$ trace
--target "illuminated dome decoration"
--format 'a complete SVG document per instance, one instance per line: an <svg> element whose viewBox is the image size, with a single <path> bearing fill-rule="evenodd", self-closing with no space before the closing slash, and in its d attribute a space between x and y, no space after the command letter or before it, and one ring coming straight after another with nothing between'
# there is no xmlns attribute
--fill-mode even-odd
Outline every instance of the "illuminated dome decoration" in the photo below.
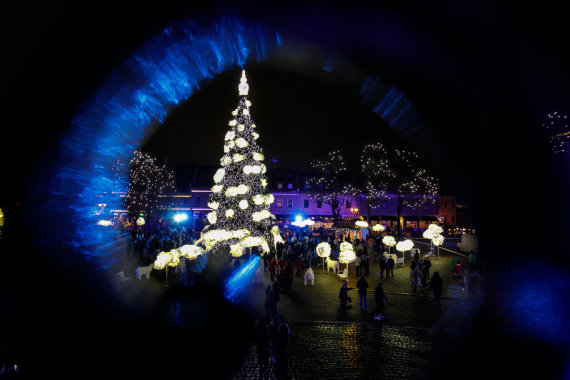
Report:
<svg viewBox="0 0 570 380"><path fill-rule="evenodd" d="M381 224L377 223L379 224L374 225L372 228L373 231L377 232L381 232L385 230L385 227Z"/></svg>
<svg viewBox="0 0 570 380"><path fill-rule="evenodd" d="M443 228L440 226L436 224L431 224L428 226L428 230L431 231L436 234L440 234L443 233Z"/></svg>
<svg viewBox="0 0 570 380"><path fill-rule="evenodd" d="M441 235L436 235L432 240L433 244L436 246L440 246L444 241L444 237Z"/></svg>
<svg viewBox="0 0 570 380"><path fill-rule="evenodd" d="M432 239L434 236L434 231L430 229L426 229L422 234L423 238L428 239Z"/></svg>
<svg viewBox="0 0 570 380"><path fill-rule="evenodd" d="M396 245L396 241L394 237L390 235L385 235L382 240L383 244L389 247L394 247L392 246Z"/></svg>
<svg viewBox="0 0 570 380"><path fill-rule="evenodd" d="M345 251L353 251L354 249L352 244L347 242L342 242L340 245L340 251L341 253Z"/></svg>
<svg viewBox="0 0 570 380"><path fill-rule="evenodd" d="M396 245L396 250L401 251L399 252L404 252L412 249L414 245L412 240L408 239L405 240L400 242L399 241Z"/></svg>
<svg viewBox="0 0 570 380"><path fill-rule="evenodd" d="M142 226L145 225L145 219L143 217L139 217L136 222L136 223L138 226Z"/></svg>
<svg viewBox="0 0 570 380"><path fill-rule="evenodd" d="M177 266L180 262L179 258L181 254L176 250L172 250L168 252L160 252L157 257L154 263L154 268L159 270L163 269L167 267L173 267Z"/></svg>
<svg viewBox="0 0 570 380"><path fill-rule="evenodd" d="M338 261L343 264L348 264L355 261L356 259L356 253L355 255L354 251L351 250L349 251L341 251L338 258Z"/></svg>
<svg viewBox="0 0 570 380"><path fill-rule="evenodd" d="M195 245L184 245L177 250L181 253L179 254L191 260L197 259L196 258L201 255L205 253L204 249Z"/></svg>
<svg viewBox="0 0 570 380"><path fill-rule="evenodd" d="M355 222L355 225L360 228L366 228L368 227L368 223L365 221L360 221L360 220Z"/></svg>
<svg viewBox="0 0 570 380"><path fill-rule="evenodd" d="M205 228L202 240L208 249L216 251L218 247L227 246L233 256L241 256L247 248L259 246L263 251L270 251L267 241L272 235L270 231L274 217L269 210L269 206L274 200L273 196L266 191L264 184L266 167L262 162L264 158L261 147L257 144L253 135L253 119L249 108L252 104L247 97L249 90L244 70L239 85L239 101L230 124L231 130L225 134L225 153L221 160L223 168L218 169L214 177L214 181L226 190L210 193L208 203L217 205L215 214L210 213L207 218L209 223ZM216 235L208 235L208 231L225 231ZM240 237L234 234L235 231L248 231ZM273 233L273 242L277 239Z"/></svg>
<svg viewBox="0 0 570 380"><path fill-rule="evenodd" d="M331 252L331 248L329 243L325 242L322 242L317 245L316 250L317 255L322 258L329 257Z"/></svg>

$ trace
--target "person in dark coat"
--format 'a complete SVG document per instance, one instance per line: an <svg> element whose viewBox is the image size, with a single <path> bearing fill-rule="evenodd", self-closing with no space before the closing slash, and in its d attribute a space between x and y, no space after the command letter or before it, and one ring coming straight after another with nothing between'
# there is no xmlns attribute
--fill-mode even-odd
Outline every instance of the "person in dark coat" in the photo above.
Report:
<svg viewBox="0 0 570 380"><path fill-rule="evenodd" d="M439 272L435 272L432 277L429 283L432 290L433 291L434 299L433 303L436 304L440 304L440 297L442 292L443 284L443 280L440 275Z"/></svg>
<svg viewBox="0 0 570 380"><path fill-rule="evenodd" d="M347 281L344 281L339 291L339 299L342 307L344 308L351 307L351 305L347 306L347 302L352 302L351 298L348 295L348 290L349 290Z"/></svg>
<svg viewBox="0 0 570 380"><path fill-rule="evenodd" d="M390 256L387 261L387 265L386 278L387 278L391 275L392 279L394 276L394 272L393 272L395 265L394 259Z"/></svg>
<svg viewBox="0 0 570 380"><path fill-rule="evenodd" d="M380 269L380 279L382 279L384 275L385 270L386 272L386 277L388 277L387 265L387 261L385 257L382 256L380 259L379 265Z"/></svg>
<svg viewBox="0 0 570 380"><path fill-rule="evenodd" d="M275 279L276 270L278 265L277 266L277 262L276 258L272 258L271 262L270 260L269 268L271 276L271 281L274 281Z"/></svg>
<svg viewBox="0 0 570 380"><path fill-rule="evenodd" d="M386 298L382 282L379 282L379 283L375 289L375 291L374 295L376 307L374 311L376 321L377 320L381 320L385 318L384 311L384 303L386 302Z"/></svg>
<svg viewBox="0 0 570 380"><path fill-rule="evenodd" d="M286 289L290 289L292 285L293 277L293 268L291 264L287 263L284 270L284 280L285 278L284 286Z"/></svg>
<svg viewBox="0 0 570 380"><path fill-rule="evenodd" d="M368 283L365 278L363 274L359 280L358 279L357 286L358 290L360 307L361 311L368 311L367 306L367 288L369 287Z"/></svg>
<svg viewBox="0 0 570 380"><path fill-rule="evenodd" d="M273 291L271 285L267 285L265 293L265 304L266 318L269 320L275 315L276 311L276 305L275 296Z"/></svg>
<svg viewBox="0 0 570 380"><path fill-rule="evenodd" d="M264 272L266 272L268 268L269 264L268 254L264 254L263 257L264 268Z"/></svg>
<svg viewBox="0 0 570 380"><path fill-rule="evenodd" d="M429 274L431 266L432 265L429 259L429 257L425 257L423 260L421 267L422 273L422 285L425 289L429 281Z"/></svg>
<svg viewBox="0 0 570 380"><path fill-rule="evenodd" d="M269 358L270 354L269 350L270 346L270 337L267 325L264 321L258 321L256 327L255 336L257 359L263 372L267 370L269 362Z"/></svg>

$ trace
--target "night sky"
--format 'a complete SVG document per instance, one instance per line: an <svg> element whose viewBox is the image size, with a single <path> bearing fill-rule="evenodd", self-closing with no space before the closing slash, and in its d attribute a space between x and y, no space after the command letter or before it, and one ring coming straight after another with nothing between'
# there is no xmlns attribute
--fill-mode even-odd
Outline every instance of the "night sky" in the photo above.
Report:
<svg viewBox="0 0 570 380"><path fill-rule="evenodd" d="M47 190L61 135L71 128L69 122L115 69L139 47L178 19L192 19L206 26L223 16L234 16L264 24L278 32L283 42L277 53L260 62L247 62L253 118L259 127L260 141L268 160L277 159L276 167L301 167L338 146L355 158L363 143L380 141L387 145L401 144L419 153L427 169L440 178L442 193L466 195L473 207L484 253L488 255L490 276L496 278L515 261L532 267L539 258L543 266L570 264L566 238L568 231L568 156L553 156L540 126L549 111L568 113L570 81L567 16L558 5L543 2L530 5L490 1L448 2L346 2L343 6L326 2L216 2L182 6L165 1L148 6L142 3L84 2L71 3L23 2L0 6L0 206L8 217L14 252L38 258L38 265L66 272L53 286L54 294L66 295L88 265L67 251L60 254L70 260L53 260L40 248L32 252L33 233L47 226L30 223L21 211L32 213L43 208L42 184ZM237 100L238 71L237 67L200 84L201 90L177 108L170 110L164 124L148 137L142 149L173 162L216 163L222 153L223 137ZM423 120L423 129L402 129L403 138L361 101L360 89L367 77L381 77L384 82L399 89L413 104ZM21 271L17 269L4 283L19 284ZM32 268L20 262L3 268ZM507 339L492 354L501 354L502 347L510 347ZM31 294L46 284L29 284ZM57 299L58 305L66 310L64 299ZM520 355L533 355L521 348ZM35 194L27 192L34 184ZM81 309L88 316L92 310ZM72 293L79 299L85 295Z"/></svg>

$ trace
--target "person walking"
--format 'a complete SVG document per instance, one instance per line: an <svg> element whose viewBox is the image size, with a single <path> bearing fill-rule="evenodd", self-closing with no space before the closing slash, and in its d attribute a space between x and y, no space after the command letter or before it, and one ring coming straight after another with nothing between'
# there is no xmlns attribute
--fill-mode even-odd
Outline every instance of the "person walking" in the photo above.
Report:
<svg viewBox="0 0 570 380"><path fill-rule="evenodd" d="M422 273L422 285L425 289L429 283L429 274L431 266L432 265L428 256L425 256L423 260L421 267Z"/></svg>
<svg viewBox="0 0 570 380"><path fill-rule="evenodd" d="M369 268L370 258L367 252L364 255L364 274L365 276L369 276Z"/></svg>
<svg viewBox="0 0 570 380"><path fill-rule="evenodd" d="M384 305L387 300L384 290L382 281L381 283L380 281L379 283L375 289L375 291L374 295L375 299L376 307L374 311L375 316L375 320L381 320L385 318L384 312Z"/></svg>
<svg viewBox="0 0 570 380"><path fill-rule="evenodd" d="M394 258L393 260L391 254L387 260L387 267L386 278L389 278L390 274L393 279L394 276L394 272L393 272L395 265Z"/></svg>
<svg viewBox="0 0 570 380"><path fill-rule="evenodd" d="M265 292L265 306L266 316L267 320L271 320L271 318L275 315L276 311L276 305L275 296L273 291L271 285L267 285Z"/></svg>
<svg viewBox="0 0 570 380"><path fill-rule="evenodd" d="M435 272L432 277L429 284L433 292L434 299L433 303L436 304L440 304L440 297L442 292L443 284L443 280L439 273L440 272Z"/></svg>
<svg viewBox="0 0 570 380"><path fill-rule="evenodd" d="M364 276L365 275L361 275L360 279L358 280L357 285L358 290L360 307L361 311L368 311L367 306L367 290L369 286L369 285Z"/></svg>
<svg viewBox="0 0 570 380"><path fill-rule="evenodd" d="M419 265L415 265L410 274L411 285L413 288L413 292L416 292L416 288L419 287L423 291L425 290L424 289L421 284L422 273L420 269Z"/></svg>
<svg viewBox="0 0 570 380"><path fill-rule="evenodd" d="M348 295L348 290L349 290L347 281L344 281L339 291L339 297L340 303L343 308L349 308L352 306L350 305L347 306L347 302L352 302L351 298Z"/></svg>
<svg viewBox="0 0 570 380"><path fill-rule="evenodd" d="M266 272L268 269L269 263L268 254L264 254L263 257L264 268L264 272Z"/></svg>
<svg viewBox="0 0 570 380"><path fill-rule="evenodd" d="M379 265L380 269L380 279L383 279L384 273L386 270L386 278L388 275L387 266L387 262L386 258L382 256L380 259Z"/></svg>
<svg viewBox="0 0 570 380"><path fill-rule="evenodd" d="M268 367L269 361L270 351L270 339L267 325L265 321L262 320L257 322L256 327L255 336L257 359L261 369L262 373L266 371Z"/></svg>
<svg viewBox="0 0 570 380"><path fill-rule="evenodd" d="M291 264L287 263L284 270L285 285L284 286L285 289L289 289L292 287L293 275L293 267Z"/></svg>
<svg viewBox="0 0 570 380"><path fill-rule="evenodd" d="M274 281L277 267L277 261L275 257L270 261L269 268L271 276L271 281Z"/></svg>

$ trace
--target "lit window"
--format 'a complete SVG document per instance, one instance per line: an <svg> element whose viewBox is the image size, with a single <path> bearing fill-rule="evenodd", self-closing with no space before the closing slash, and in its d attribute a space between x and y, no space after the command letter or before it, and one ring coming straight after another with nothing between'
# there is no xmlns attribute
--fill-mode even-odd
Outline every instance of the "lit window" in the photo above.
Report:
<svg viewBox="0 0 570 380"><path fill-rule="evenodd" d="M278 189L282 189L283 188L283 184L281 183L277 183L277 187Z"/></svg>
<svg viewBox="0 0 570 380"><path fill-rule="evenodd" d="M281 200L277 200L277 207L280 208L282 207L283 203L283 201Z"/></svg>
<svg viewBox="0 0 570 380"><path fill-rule="evenodd" d="M288 183L287 186L288 189L293 189L293 184L292 183Z"/></svg>

